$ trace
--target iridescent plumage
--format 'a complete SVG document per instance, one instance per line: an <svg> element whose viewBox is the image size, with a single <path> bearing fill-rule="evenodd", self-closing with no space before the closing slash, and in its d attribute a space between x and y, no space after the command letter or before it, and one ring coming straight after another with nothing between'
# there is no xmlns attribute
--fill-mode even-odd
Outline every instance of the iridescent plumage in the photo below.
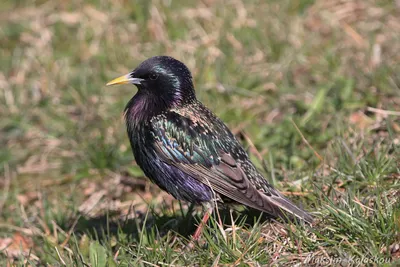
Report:
<svg viewBox="0 0 400 267"><path fill-rule="evenodd" d="M139 91L129 102L126 107L125 116L129 138L136 161L150 179L160 187L171 194L176 198L198 204L211 203L215 201L227 201L242 204L268 213L275 216L282 216L282 210L301 219L311 223L312 219L311 215L296 206L271 186L267 181L257 170L240 144L225 124L196 99L191 74L184 64L170 57L161 56L151 58L145 61L129 74L123 77L137 85Z"/></svg>

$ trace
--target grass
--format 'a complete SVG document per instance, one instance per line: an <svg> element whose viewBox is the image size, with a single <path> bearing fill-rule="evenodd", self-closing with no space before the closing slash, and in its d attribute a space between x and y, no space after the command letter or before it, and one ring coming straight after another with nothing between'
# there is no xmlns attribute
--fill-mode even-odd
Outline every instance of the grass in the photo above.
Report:
<svg viewBox="0 0 400 267"><path fill-rule="evenodd" d="M2 265L97 266L255 266L270 265L281 266L334 264L394 266L399 263L400 191L400 120L399 9L393 1L307 1L151 1L3 1L0 5L2 27L0 31L0 164L0 260ZM255 164L278 189L317 217L314 227L268 219L256 212L221 210L213 216L198 244L189 252L185 247L201 215L199 209L177 201L148 182L138 166L134 163L121 114L126 103L136 90L131 86L105 88L107 81L130 70L147 57L165 53L184 61L193 72L198 98L226 122L247 148Z"/></svg>

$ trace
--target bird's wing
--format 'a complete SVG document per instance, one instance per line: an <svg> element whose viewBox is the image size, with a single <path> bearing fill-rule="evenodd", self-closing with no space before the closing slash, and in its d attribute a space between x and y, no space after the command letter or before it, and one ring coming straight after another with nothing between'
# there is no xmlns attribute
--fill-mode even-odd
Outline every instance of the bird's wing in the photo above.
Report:
<svg viewBox="0 0 400 267"><path fill-rule="evenodd" d="M225 124L201 105L197 110L182 109L165 113L152 119L151 125L155 151L163 161L178 168L201 182L210 186L214 191L235 201L253 208L261 210L276 216L282 215L281 209L309 222L313 221L311 215L296 206L274 189L268 183L256 169L250 161L246 153Z"/></svg>

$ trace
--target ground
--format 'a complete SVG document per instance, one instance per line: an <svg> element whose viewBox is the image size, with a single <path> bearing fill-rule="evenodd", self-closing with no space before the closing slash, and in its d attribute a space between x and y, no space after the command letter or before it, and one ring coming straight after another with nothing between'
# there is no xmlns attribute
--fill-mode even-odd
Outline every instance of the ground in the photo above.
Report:
<svg viewBox="0 0 400 267"><path fill-rule="evenodd" d="M395 265L400 263L400 146L400 1L348 0L221 1L217 0L191 1L105 1L14 1L8 0L0 2L0 115L0 265L97 266L245 266L280 265ZM176 57L192 69L198 98L226 122L248 151L254 163L272 184L296 203L317 217L313 226L270 219L255 211L221 209L209 222L200 241L190 250L184 249L201 215L201 209L177 201L150 183L134 162L122 117L124 106L136 91L133 86L105 87L106 82L131 70L148 57L162 54Z"/></svg>

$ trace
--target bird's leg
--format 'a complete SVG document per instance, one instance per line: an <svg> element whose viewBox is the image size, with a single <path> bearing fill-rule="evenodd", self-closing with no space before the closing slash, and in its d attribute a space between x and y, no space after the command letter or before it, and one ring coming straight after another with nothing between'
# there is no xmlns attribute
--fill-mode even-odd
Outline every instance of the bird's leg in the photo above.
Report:
<svg viewBox="0 0 400 267"><path fill-rule="evenodd" d="M198 240L201 235L204 225L206 224L212 212L212 209L208 209L205 213L201 221L192 237L193 240L196 241Z"/></svg>
<svg viewBox="0 0 400 267"><path fill-rule="evenodd" d="M202 219L195 232L192 237L192 238L188 245L187 243L186 249L192 249L194 246L194 242L198 240L200 237L205 224L206 224L213 211L214 207L213 203L208 203L202 208L206 210Z"/></svg>

